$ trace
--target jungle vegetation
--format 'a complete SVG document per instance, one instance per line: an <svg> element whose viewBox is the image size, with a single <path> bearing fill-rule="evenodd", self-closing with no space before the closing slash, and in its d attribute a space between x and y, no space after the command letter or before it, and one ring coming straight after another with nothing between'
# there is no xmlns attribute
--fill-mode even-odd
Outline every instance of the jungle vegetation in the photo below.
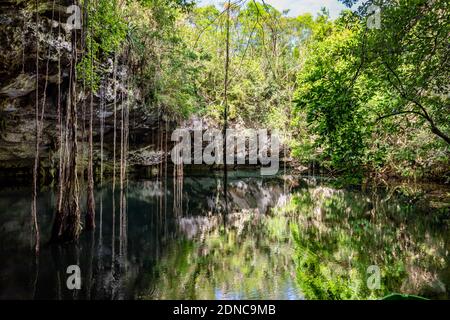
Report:
<svg viewBox="0 0 450 320"><path fill-rule="evenodd" d="M293 16L287 11L281 12L263 0L225 0L222 6L200 6L193 0L53 0L49 1L18 1L32 20L23 29L35 29L27 35L36 43L35 56L24 51L20 79L33 70L27 90L34 96L23 99L33 105L33 127L35 131L31 214L36 255L40 244L37 202L44 150L48 151L56 192L51 242L77 241L83 229L92 232L95 228L95 183L102 187L107 174L111 179L112 249L115 253L116 206L119 212L119 235L124 233L130 133L137 124L135 117L151 119L158 130L150 145L166 155L159 158L158 174L167 176L168 130L199 119L216 128L264 128L281 133L285 159L295 169L311 168L354 185L391 178L450 182L450 3L446 0L340 0L350 8L333 20L325 8L316 14ZM440 253L445 251L447 240L413 227L408 204L389 207L388 201L355 200L355 195L319 188L313 191L294 194L282 214L265 217L261 235L267 246L283 252L277 266L286 267L295 254L298 281L305 296L312 299L374 298L398 288L413 260L420 255L436 269L444 268ZM175 296L211 297L211 289L195 293L196 280L208 288L214 287L197 271L204 265L230 279L229 271L219 270L226 261L253 277L243 285L250 292L258 282L260 291L267 291L261 280L275 268L272 251L257 252L259 269L248 266L243 258L255 254L252 237L243 236L234 230L225 235L220 229L206 236L207 251L188 240L172 245L177 257L163 260L155 273L170 271L159 280ZM367 264L389 264L383 276L388 280L377 294L366 289L364 282ZM70 2L82 8L82 28L69 29L64 8ZM174 166L174 198L183 199L182 167ZM373 28L373 4L380 9L380 25ZM186 275L183 289L174 281L180 268ZM436 259L423 248L428 241L439 255ZM54 141L43 147L48 131L54 134ZM401 233L401 227L412 231L412 241ZM442 216L437 215L431 218L448 219L448 207L444 207ZM226 165L223 193L227 202ZM15 88L2 85L2 94ZM5 128L5 121L0 118L0 132ZM183 207L176 204L174 211L182 213ZM426 274L419 267L414 274ZM430 217L423 213L425 225ZM372 239L367 238L367 233L377 235ZM111 130L105 138L105 126ZM390 260L394 254L402 260ZM56 126L48 126L49 118ZM370 250L372 262L366 257Z"/></svg>
<svg viewBox="0 0 450 320"><path fill-rule="evenodd" d="M132 83L142 91L143 101L141 107L151 112L156 110L179 121L195 116L204 118L219 126L224 122L224 108L229 122L247 127L264 127L281 131L294 159L307 166L312 160L330 172L338 174L350 174L358 181L365 176L430 178L448 182L449 148L449 35L450 15L447 2L442 0L366 1L356 10L343 12L337 20L331 20L325 8L315 16L307 14L292 18L287 12L280 12L263 1L238 1L226 3L223 9L214 6L198 7L192 1L142 0L123 2L98 1L90 3L90 18L91 32L87 39L87 53L79 64L88 83L96 84L102 70L89 66L90 59L96 61L123 57L133 70ZM369 28L367 22L372 13L369 9L374 3L381 8L381 29ZM342 1L350 6L356 1Z"/></svg>
<svg viewBox="0 0 450 320"><path fill-rule="evenodd" d="M449 58L450 12L446 0L370 0L362 3L359 8L345 11L333 21L325 8L315 15L307 14L293 17L287 12L280 12L263 1L249 0L226 1L222 9L215 6L198 7L194 1L182 0L85 0L78 3L82 9L82 30L70 30L70 60L62 62L58 48L57 134L54 158L57 165L58 189L57 211L52 238L56 241L77 239L81 229L79 195L80 181L85 175L88 186L86 228L95 228L94 181L98 150L94 149L93 126L100 114L100 182L104 175L103 138L105 115L111 111L113 122L111 169L114 189L118 180L122 191L127 170L130 114L137 110L164 122L179 124L196 117L225 130L229 124L238 127L267 128L281 132L291 163L320 168L329 174L347 177L350 183L359 183L366 178L402 177L431 179L448 182L450 132L449 121ZM51 50L39 44L43 41L37 32L35 120L36 136L33 182L33 198L37 196L41 144L47 101L56 97L47 97ZM60 37L63 31L61 14L54 3L32 7L36 25L50 16L60 22L49 30ZM380 26L373 29L368 23L374 13L370 9L375 4L381 9ZM46 65L43 88L39 83L42 64ZM87 174L79 177L79 167L87 167ZM156 142L160 147L164 146L162 133ZM114 98L112 103L103 100L108 94ZM62 68L70 74L62 81ZM353 0L342 0L349 6L355 5ZM32 204L32 213L36 217L36 206Z"/></svg>

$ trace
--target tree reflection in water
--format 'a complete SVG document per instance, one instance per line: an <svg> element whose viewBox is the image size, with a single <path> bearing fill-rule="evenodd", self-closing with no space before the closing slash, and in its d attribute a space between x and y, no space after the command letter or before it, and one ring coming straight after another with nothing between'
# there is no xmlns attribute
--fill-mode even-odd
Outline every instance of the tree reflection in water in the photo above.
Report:
<svg viewBox="0 0 450 320"><path fill-rule="evenodd" d="M288 210L291 215L295 215L297 221L293 228L296 250L297 278L302 291L307 299L368 299L379 298L393 292L423 295L432 298L449 298L448 288L450 281L449 255L448 210L432 210L428 207L411 203L411 199L394 199L391 195L377 192L366 194L360 192L338 191L326 187L318 186L307 191L298 193L293 196ZM367 268L371 265L377 265L381 271L381 281L379 290L369 290L367 284L368 277Z"/></svg>
<svg viewBox="0 0 450 320"><path fill-rule="evenodd" d="M410 194L401 197L382 191L336 190L327 183L315 183L316 179L278 178L263 178L244 171L235 176L230 173L228 180L228 214L224 215L223 183L220 176L188 176L171 179L129 181L128 187L116 192L113 200L111 187L96 191L96 229L94 233L84 232L79 242L60 246L42 246L39 257L39 271L32 268L34 255L30 255L29 212L30 199L24 190L6 190L0 194L0 255L4 262L0 266L0 298L95 299L231 299L235 298L318 299L378 298L390 292L414 293L431 297L448 298L449 273L448 209L432 209L426 203L422 205ZM39 195L38 207L43 240L49 237L54 201L52 192ZM73 293L66 288L66 267L72 264L79 264L82 272L82 290ZM367 268L371 265L379 265L382 274L381 289L372 291L367 288ZM113 201L116 210L113 224Z"/></svg>

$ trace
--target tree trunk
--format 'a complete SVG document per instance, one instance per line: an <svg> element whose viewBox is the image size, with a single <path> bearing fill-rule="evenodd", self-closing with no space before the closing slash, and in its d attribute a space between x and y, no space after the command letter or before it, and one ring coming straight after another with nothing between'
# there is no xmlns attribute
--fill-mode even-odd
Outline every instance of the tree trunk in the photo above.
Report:
<svg viewBox="0 0 450 320"><path fill-rule="evenodd" d="M87 199L87 206L86 223L86 227L89 231L95 228L95 208L94 189L94 185L93 162L93 94L91 93L90 111L89 130L89 143L88 166L88 176Z"/></svg>
<svg viewBox="0 0 450 320"><path fill-rule="evenodd" d="M31 208L32 226L34 230L35 234L35 246L34 248L37 255L39 251L39 247L40 237L39 230L37 218L37 179L39 163L39 153L40 135L39 112L39 36L38 38L39 32L38 28L39 24L38 1L36 1L36 54L36 75L35 116L36 135L35 148L35 156L33 172L33 185L32 204Z"/></svg>
<svg viewBox="0 0 450 320"><path fill-rule="evenodd" d="M227 165L226 161L227 149L226 134L228 123L228 80L229 76L230 52L230 18L231 2L232 1L228 0L227 6L226 27L226 47L225 66L224 89L224 115L223 138L223 155L224 177L224 189L225 209L225 213L228 208L227 185Z"/></svg>
<svg viewBox="0 0 450 320"><path fill-rule="evenodd" d="M79 185L77 173L77 118L76 93L75 81L72 81L69 97L67 104L67 112L68 138L66 149L68 161L66 165L66 171L63 196L62 204L63 220L59 240L64 242L77 240L81 231L81 218L79 204Z"/></svg>
<svg viewBox="0 0 450 320"><path fill-rule="evenodd" d="M444 133L438 128L436 126L432 125L431 127L431 131L436 135L441 138L448 144L450 145L450 137Z"/></svg>
<svg viewBox="0 0 450 320"><path fill-rule="evenodd" d="M79 203L79 185L77 173L77 156L78 152L77 137L77 125L76 74L75 70L76 64L76 46L77 42L76 35L76 31L73 34L72 58L70 63L69 90L66 101L66 116L64 144L63 169L64 174L58 178L62 179L59 202L54 221L51 241L56 242L61 242L76 241L81 231L81 221Z"/></svg>
<svg viewBox="0 0 450 320"><path fill-rule="evenodd" d="M89 121L89 140L88 163L88 176L87 199L86 230L93 230L95 227L95 209L94 186L93 159L93 115L94 111L93 104L93 83L91 77L90 100L90 108L89 112L90 116ZM93 58L91 55L91 62L90 60L91 68L91 72L93 72ZM92 53L92 34L90 38L90 43L91 51Z"/></svg>
<svg viewBox="0 0 450 320"><path fill-rule="evenodd" d="M63 131L62 124L61 101L61 50L62 49L58 48L58 84L57 105L58 133L57 138L57 142L59 153L58 176L58 192L56 209L51 236L51 241L57 241L59 237L61 229L63 216L62 208L63 188L64 173L63 158ZM59 12L58 37L60 36L61 29L60 25L61 19L61 15Z"/></svg>

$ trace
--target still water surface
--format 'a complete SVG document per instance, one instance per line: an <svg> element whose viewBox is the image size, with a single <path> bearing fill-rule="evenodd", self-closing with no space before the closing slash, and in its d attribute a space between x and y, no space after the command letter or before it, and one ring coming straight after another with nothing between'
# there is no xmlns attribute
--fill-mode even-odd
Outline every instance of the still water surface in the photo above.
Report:
<svg viewBox="0 0 450 320"><path fill-rule="evenodd" d="M449 230L449 214L447 208L427 206L403 191L369 191L336 189L328 182L314 178L273 177L264 178L251 171L232 172L228 180L228 211L223 196L223 181L219 175L192 175L179 178L132 180L123 192L116 188L114 198L110 186L96 191L96 229L94 233L83 232L79 243L60 246L42 246L37 260L30 248L32 238L30 230L30 190L3 186L0 195L0 299L303 299L375 299L392 292L413 293L432 298L449 298L450 283ZM47 239L50 232L55 194L48 191L40 193L38 205L42 239ZM66 267L75 264L80 266L82 277L82 290L68 291ZM380 284L370 291L367 282L371 274L366 271L373 264L380 270Z"/></svg>

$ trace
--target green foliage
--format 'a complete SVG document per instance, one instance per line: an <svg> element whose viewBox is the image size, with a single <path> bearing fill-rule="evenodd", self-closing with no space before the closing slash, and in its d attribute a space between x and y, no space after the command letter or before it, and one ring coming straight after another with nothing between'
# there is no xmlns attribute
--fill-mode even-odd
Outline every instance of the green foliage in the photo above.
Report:
<svg viewBox="0 0 450 320"><path fill-rule="evenodd" d="M285 209L298 217L297 223L292 225L295 248L295 258L297 270L297 280L306 299L378 299L392 292L413 293L432 296L430 288L433 284L424 275L430 270L445 270L448 266L445 256L445 241L437 230L445 230L445 223L442 216L437 220L424 213L430 209L422 209L416 204L411 203L410 193L406 196L397 196L399 188L395 188L386 193L363 193L332 189L321 185L297 192ZM380 288L371 290L367 285L368 273L367 268L372 265L379 266L381 273ZM424 230L436 230L429 234Z"/></svg>
<svg viewBox="0 0 450 320"><path fill-rule="evenodd" d="M308 38L308 32L312 19L310 15L294 18L288 17L271 6L256 2L250 1L244 4L233 5L231 11L231 40L230 76L228 88L229 121L250 127L264 126L286 132L288 121L286 115L290 114L292 95L295 84L296 64L303 44ZM226 17L214 5L195 9L189 16L186 33L193 49L198 53L198 64L204 67L199 80L199 94L203 102L200 113L214 120L217 124L221 124L223 115L225 63Z"/></svg>
<svg viewBox="0 0 450 320"><path fill-rule="evenodd" d="M318 135L317 144L325 146L323 157L330 160L332 166L339 168L348 167L353 168L361 165L364 152L365 140L368 134L367 119L364 108L369 96L367 82L354 84L354 79L358 69L358 60L351 54L358 48L357 31L335 27L336 29L325 39L314 44L309 51L309 55L298 78L298 87L295 97L296 106L306 117L306 121L312 125L311 130Z"/></svg>
<svg viewBox="0 0 450 320"><path fill-rule="evenodd" d="M184 40L183 28L180 24L185 14L193 8L193 2L184 0L137 0L129 1L125 4L118 1L101 0L94 2L89 1L85 3L87 22L84 34L85 53L77 68L79 74L86 85L97 91L101 78L110 76L111 70L106 70L107 60L117 60L119 64L125 63L132 74L132 83L142 94L142 104L148 112L157 112L165 114L171 118L185 118L198 110L197 78L202 69L195 63L197 56L195 52L189 48Z"/></svg>
<svg viewBox="0 0 450 320"><path fill-rule="evenodd" d="M100 63L104 61L109 57L120 50L122 45L125 40L127 33L127 24L125 20L124 12L120 9L118 0L100 0L96 1L88 1L84 4L87 18L87 24L83 31L84 37L85 54L77 67L79 74L87 86L91 87L96 92L103 70L100 67Z"/></svg>
<svg viewBox="0 0 450 320"><path fill-rule="evenodd" d="M335 21L330 20L327 10L323 10L314 18L309 14L291 17L262 2L254 1L233 4L230 10L231 51L228 90L228 119L231 123L248 127L265 127L281 131L294 156L303 163L315 162L332 171L351 174L351 181L360 180L366 172L412 178L433 177L444 180L450 179L448 167L450 163L448 139L450 127L448 90L450 76L448 39L450 19L447 1L439 0L431 7L426 0L407 0L399 2L385 0L377 2L382 8L382 26L380 30L367 28L368 6L374 1L368 1L356 12L346 11ZM134 0L125 2L100 0L96 2L86 2L88 19L84 39L86 51L77 67L85 84L97 90L100 80L108 71L101 68L117 54L120 63L126 63L132 77L132 84L139 89L139 104L148 112L176 120L186 119L194 114L206 117L219 127L223 123L225 66L226 15L214 6L196 7L192 1L178 0Z"/></svg>
<svg viewBox="0 0 450 320"><path fill-rule="evenodd" d="M333 23L328 22L321 28L314 28L326 31L314 34L308 45L306 58L298 75L292 128L297 131L297 140L304 140L305 133L313 136L313 145L323 166L348 173L373 171L410 177L431 176L442 180L448 174L450 121L448 109L449 101L448 34L450 19L447 1L438 1L432 6L427 5L427 1L416 1L398 2L388 1L374 2L382 7L382 29L368 29L366 25L370 1L362 6L357 13L345 12ZM310 148L297 143L294 147L294 154L301 159L309 158Z"/></svg>
<svg viewBox="0 0 450 320"><path fill-rule="evenodd" d="M131 18L130 25L129 39L131 50L128 60L132 61L134 73L134 83L143 92L143 104L149 112L157 111L173 119L186 118L199 108L198 87L198 78L203 68L196 63L197 53L190 49L185 39L185 29L181 22L192 7L191 2L183 1L159 0L147 0L136 3L128 10Z"/></svg>
<svg viewBox="0 0 450 320"><path fill-rule="evenodd" d="M149 276L151 281L158 290L145 290L142 296L145 299L165 299L169 298L182 299L216 299L222 297L282 297L286 295L285 288L290 282L290 271L293 271L289 224L284 216L264 216L248 211L233 213L236 218L233 223L224 224L213 216L206 217L209 226L191 239L183 239L171 244L167 251L173 254L163 255ZM258 235L258 240L254 236L256 231Z"/></svg>

